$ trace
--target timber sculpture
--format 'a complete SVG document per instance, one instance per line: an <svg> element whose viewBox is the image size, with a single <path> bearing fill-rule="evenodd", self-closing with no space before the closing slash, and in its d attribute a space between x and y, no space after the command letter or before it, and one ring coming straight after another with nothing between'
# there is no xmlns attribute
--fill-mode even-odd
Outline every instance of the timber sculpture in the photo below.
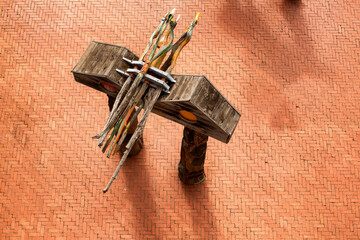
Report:
<svg viewBox="0 0 360 240"><path fill-rule="evenodd" d="M179 177L184 183L194 184L202 182L206 177L203 169L208 135L227 143L230 139L239 119L240 115L204 76L180 75L171 75L179 55L186 44L190 41L193 30L198 21L199 13L183 33L177 42L173 45L174 30L180 17L174 19L175 9L165 15L157 28L153 33L142 55L138 58L126 48L97 42L92 42L87 50L73 71L74 76L77 81L104 92L116 98L106 123L102 131L93 138L98 139L98 146L103 147L102 152L108 150L107 158L121 150L122 157L112 177L103 192L107 192L110 186L117 176L121 167L124 163L134 145L142 136L146 121L151 111L177 122L185 126L179 170ZM137 117L143 109L141 118L130 138L124 143L132 125L137 123ZM147 60L144 59L151 48ZM162 64L168 52L167 60ZM120 150L125 144L125 149Z"/></svg>

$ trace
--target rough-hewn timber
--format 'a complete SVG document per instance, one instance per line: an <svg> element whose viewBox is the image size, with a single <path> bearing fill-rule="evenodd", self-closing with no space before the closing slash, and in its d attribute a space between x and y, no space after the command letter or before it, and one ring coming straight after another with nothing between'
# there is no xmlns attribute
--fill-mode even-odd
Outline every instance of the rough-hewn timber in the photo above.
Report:
<svg viewBox="0 0 360 240"><path fill-rule="evenodd" d="M125 57L132 60L138 59L138 57L125 47L118 46L94 41L92 41L89 46L72 71L76 81L103 92L111 96L116 97L117 93L118 92L110 91L101 85L102 82L109 84L118 90L121 88L126 79L118 74L116 71L117 67L119 69L125 70L128 68L128 64L121 59Z"/></svg>
<svg viewBox="0 0 360 240"><path fill-rule="evenodd" d="M241 116L236 110L221 94L210 82L205 76L183 75L172 75L177 82L171 87L170 94L162 94L153 109L153 112L159 115L181 124L187 127L226 143L229 141ZM124 47L108 44L93 41L83 55L73 70L75 80L79 82L103 92L111 96L116 96L116 92L112 92L104 88L101 84L103 82L107 83L119 90L126 79L121 77L115 70L117 68L126 71L128 65L121 59L124 57L131 59L137 59L137 56ZM179 114L179 110L185 110L194 114L198 120L192 121L186 119Z"/></svg>
<svg viewBox="0 0 360 240"><path fill-rule="evenodd" d="M194 185L192 184L198 184L205 180L204 164L205 160L207 146L208 136L200 133L194 130L185 127L184 129L182 142L181 149L181 159L178 165L178 172L180 180L186 184Z"/></svg>

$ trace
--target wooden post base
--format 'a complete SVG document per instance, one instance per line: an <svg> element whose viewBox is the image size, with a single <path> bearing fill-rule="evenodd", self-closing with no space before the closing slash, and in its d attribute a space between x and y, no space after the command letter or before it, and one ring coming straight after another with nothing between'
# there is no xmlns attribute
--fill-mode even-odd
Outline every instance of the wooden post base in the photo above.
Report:
<svg viewBox="0 0 360 240"><path fill-rule="evenodd" d="M204 170L204 164L207 146L208 136L186 127L184 129L181 150L181 159L178 165L179 175L180 180L186 184L192 185L201 183L205 180L206 176Z"/></svg>
<svg viewBox="0 0 360 240"><path fill-rule="evenodd" d="M120 154L123 154L126 149L126 146L130 139L131 139L132 135L135 131L138 124L138 122L137 117L129 129L123 143L122 144L120 148ZM142 137L136 141L133 146L128 156L130 157L138 155L142 149L143 145L143 139ZM111 111L115 101L115 98L110 96L108 96L108 100L109 110ZM135 111L134 110L130 117L130 119L131 119Z"/></svg>

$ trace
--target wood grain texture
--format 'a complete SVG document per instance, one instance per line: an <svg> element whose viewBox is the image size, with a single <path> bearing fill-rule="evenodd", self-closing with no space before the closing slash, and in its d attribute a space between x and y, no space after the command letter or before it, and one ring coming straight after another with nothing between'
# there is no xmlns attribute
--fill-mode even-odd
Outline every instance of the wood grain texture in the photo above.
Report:
<svg viewBox="0 0 360 240"><path fill-rule="evenodd" d="M223 96L205 76L199 75L172 75L177 82L171 87L170 95L162 94L153 109L154 113L176 122L201 133L214 138L223 142L228 143L235 129L241 115ZM126 79L115 72L116 67L126 72L128 65L121 59L125 57L136 60L137 56L124 47L103 43L93 41L83 55L74 69L73 73L76 81L101 91L111 96L116 96L116 92L111 92L102 87L100 83L103 82L109 83L117 89L120 89ZM191 112L197 117L197 121L190 121L186 119L179 114L179 110L185 110Z"/></svg>
<svg viewBox="0 0 360 240"><path fill-rule="evenodd" d="M79 82L95 89L103 92L111 96L115 97L117 93L110 91L103 87L100 83L104 82L109 84L118 90L121 88L126 79L116 72L116 69L126 70L129 66L121 59L125 57L132 60L138 59L138 57L129 50L127 48L110 44L92 41L76 65L72 71L74 76L75 80Z"/></svg>
<svg viewBox="0 0 360 240"><path fill-rule="evenodd" d="M198 184L204 181L206 177L204 169L204 166L207 148L208 136L200 133L194 130L185 127L183 133L183 137L181 147L181 157L180 161L178 165L178 173L181 180L183 183L191 185Z"/></svg>
<svg viewBox="0 0 360 240"><path fill-rule="evenodd" d="M153 112L159 115L183 125L187 127L226 143L229 142L239 120L241 115L222 95L210 82L205 76L183 75L172 75L177 82L172 86L170 95L162 95L154 107ZM197 117L197 121L191 121L184 118L179 114L179 110L185 110L191 112Z"/></svg>

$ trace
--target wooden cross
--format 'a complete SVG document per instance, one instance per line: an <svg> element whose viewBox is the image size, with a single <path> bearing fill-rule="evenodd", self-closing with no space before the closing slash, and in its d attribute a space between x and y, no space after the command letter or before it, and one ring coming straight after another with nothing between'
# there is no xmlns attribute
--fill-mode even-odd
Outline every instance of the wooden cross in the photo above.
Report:
<svg viewBox="0 0 360 240"><path fill-rule="evenodd" d="M183 125L185 125L181 151L181 159L179 165L179 176L182 181L187 184L196 184L201 182L205 179L204 164L207 142L209 136L225 143L229 142L241 115L210 82L205 76L199 75L179 75L173 74L172 77L177 81L171 88L169 94L162 94L156 103L152 111L154 113ZM89 46L73 70L73 74L76 81L105 93L111 97L116 97L117 93L121 88L126 78L117 73L116 68L125 72L129 66L123 59L124 57L131 60L136 60L139 58L127 48L115 45L93 41Z"/></svg>

